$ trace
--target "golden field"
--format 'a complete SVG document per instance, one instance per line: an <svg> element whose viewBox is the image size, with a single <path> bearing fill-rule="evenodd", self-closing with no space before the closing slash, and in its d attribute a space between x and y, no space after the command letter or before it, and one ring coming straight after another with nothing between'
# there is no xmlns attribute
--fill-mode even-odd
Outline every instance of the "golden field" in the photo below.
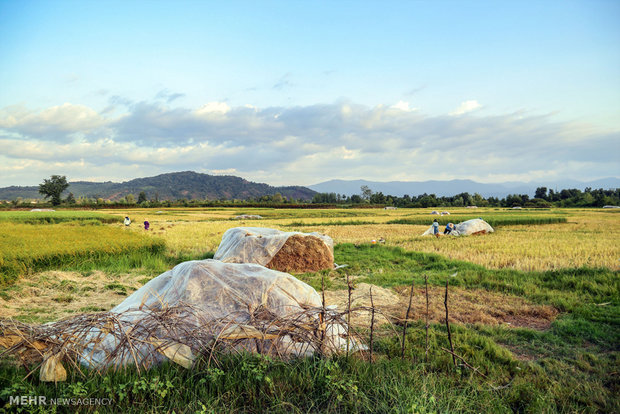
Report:
<svg viewBox="0 0 620 414"><path fill-rule="evenodd" d="M147 217L151 224L149 235L164 238L169 253L195 255L216 250L223 234L229 228L240 226L272 227L288 231L294 230L306 232L317 231L331 236L336 243L369 243L384 237L386 245L399 246L409 250L437 253L450 258L468 261L491 268L510 268L520 270L547 270L580 267L605 267L616 270L620 269L620 216L619 212L597 209L532 211L524 210L517 213L526 216L561 216L567 218L567 223L538 225L512 225L496 227L495 233L482 236L436 238L427 236L420 236L437 216L430 215L431 209L402 209L396 210L358 209L297 210L287 209L213 209L127 210L112 212L118 215L128 215L133 218L132 231L144 232L140 225ZM516 213L512 210L479 208L474 211L467 209L451 209L452 215L466 215L487 218ZM428 217L428 225L384 224L391 219ZM261 215L265 218L261 220L231 220L240 213ZM377 224L332 224L335 222L371 222ZM301 223L315 224L311 226L294 225Z"/></svg>

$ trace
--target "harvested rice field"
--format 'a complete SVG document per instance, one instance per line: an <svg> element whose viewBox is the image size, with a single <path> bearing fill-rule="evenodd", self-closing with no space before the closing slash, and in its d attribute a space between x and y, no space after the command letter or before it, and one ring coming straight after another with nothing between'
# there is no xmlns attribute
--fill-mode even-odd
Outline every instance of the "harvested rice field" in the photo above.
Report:
<svg viewBox="0 0 620 414"><path fill-rule="evenodd" d="M238 411L250 404L258 411L327 411L336 412L387 411L376 407L396 407L397 412L461 411L496 412L620 412L618 367L620 335L620 214L598 209L507 210L499 209L455 210L439 219L455 222L479 217L496 224L494 233L476 236L421 236L435 218L430 209L322 209L318 210L231 208L115 209L94 214L63 212L61 218L32 219L29 215L0 213L7 237L0 238L0 265L11 263L11 278L0 285L0 318L38 324L109 310L154 277L181 262L212 257L227 229L240 226L277 228L284 231L319 232L334 238L334 261L342 268L294 275L324 294L326 305L343 312L351 308L350 323L357 334L369 340L372 312L369 292L372 287L375 312L372 362L360 357L289 362L248 355L221 356L217 365L188 370L168 364L144 373L129 372L87 377L70 368L68 382L56 384L56 391L71 394L79 381L82 395L108 396L117 403L110 411L142 412L127 399L168 411L185 412ZM51 388L15 365L9 357L0 358L0 397L18 388L27 394L50 395ZM448 317L455 351L465 362L454 367L450 355L441 350L449 347L446 326L446 280L448 284ZM404 320L409 328L405 334L404 361L401 355ZM260 215L262 219L234 219L241 214ZM128 214L134 222L127 228L119 220ZM150 394L137 391L141 385L157 390ZM35 236L53 238L58 242L42 243ZM151 230L145 231L141 223L148 219ZM186 389L195 389L190 402ZM309 389L322 390L320 396Z"/></svg>
<svg viewBox="0 0 620 414"><path fill-rule="evenodd" d="M442 237L438 240L431 237L420 236L430 225L436 216L431 215L431 209L378 210L374 209L335 209L321 210L249 209L241 210L222 210L198 209L185 214L178 210L159 210L155 212L140 210L128 210L115 213L120 216L129 215L134 218L133 231L141 232L140 223L148 217L153 230L149 234L165 239L170 253L194 255L216 250L224 232L231 227L244 226L272 227L286 231L319 232L329 235L337 243L368 243L383 238L387 246L398 246L410 250L441 254L447 257L471 262L495 269L538 270L548 270L579 267L605 267L620 270L620 215L616 211L555 209L546 211L523 210L518 213L523 223L496 226L498 231L483 237L470 238ZM442 221L480 217L486 220L499 222L508 216L514 222L516 213L510 209L480 209L473 214L465 209L451 211L452 215L441 217ZM261 220L233 220L238 214L258 214L266 218ZM401 219L427 220L427 224L384 224ZM546 218L564 218L566 223L537 224L535 219ZM295 223L307 223L312 225L295 226Z"/></svg>

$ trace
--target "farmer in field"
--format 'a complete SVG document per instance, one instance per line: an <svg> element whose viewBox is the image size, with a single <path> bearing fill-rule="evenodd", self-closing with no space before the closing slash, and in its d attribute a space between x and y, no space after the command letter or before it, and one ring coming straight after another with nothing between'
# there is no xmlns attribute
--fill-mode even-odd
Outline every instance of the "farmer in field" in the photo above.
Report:
<svg viewBox="0 0 620 414"><path fill-rule="evenodd" d="M432 224L433 230L433 234L437 237L439 237L439 224L437 219L435 219Z"/></svg>
<svg viewBox="0 0 620 414"><path fill-rule="evenodd" d="M124 220L124 224L125 226L129 226L131 223L131 221L129 217L127 215Z"/></svg>
<svg viewBox="0 0 620 414"><path fill-rule="evenodd" d="M146 219L145 218L144 224L144 228L145 230L149 230L150 224L148 220Z"/></svg>
<svg viewBox="0 0 620 414"><path fill-rule="evenodd" d="M444 235L449 235L451 233L454 228L454 227L453 223L448 223L444 231Z"/></svg>

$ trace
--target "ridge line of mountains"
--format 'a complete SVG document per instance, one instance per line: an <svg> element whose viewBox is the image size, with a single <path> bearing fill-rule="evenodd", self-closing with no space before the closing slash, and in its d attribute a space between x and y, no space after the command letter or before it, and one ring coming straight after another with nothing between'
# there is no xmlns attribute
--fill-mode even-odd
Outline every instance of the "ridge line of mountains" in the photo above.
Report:
<svg viewBox="0 0 620 414"><path fill-rule="evenodd" d="M432 194L439 196L452 196L466 192L473 194L477 193L485 197L495 197L502 198L510 194L527 194L532 196L537 188L542 186L556 190L576 188L582 190L588 187L595 189L601 188L608 189L620 188L620 179L613 177L587 182L571 180L547 183L525 183L517 182L495 183L481 183L470 180L428 181L419 182L404 181L381 182L362 180L332 180L308 186L273 186L263 183L255 183L236 176L216 176L188 171L157 175L153 177L137 178L122 183L77 181L71 182L64 194L73 193L74 197L102 198L107 200L116 201L130 194L137 198L139 192L145 192L149 199L157 197L160 201L181 199L238 200L258 199L263 196L279 193L288 199L310 201L317 192L343 194L349 196L360 193L360 186L368 186L372 191L394 196ZM39 199L43 197L38 191L38 186L11 186L0 188L0 200L14 200L20 197L24 199Z"/></svg>

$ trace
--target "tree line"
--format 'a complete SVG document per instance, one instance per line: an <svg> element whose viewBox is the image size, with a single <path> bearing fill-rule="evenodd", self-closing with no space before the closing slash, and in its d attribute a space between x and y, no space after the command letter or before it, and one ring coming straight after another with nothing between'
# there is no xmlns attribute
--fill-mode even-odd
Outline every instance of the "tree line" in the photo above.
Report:
<svg viewBox="0 0 620 414"><path fill-rule="evenodd" d="M450 207L465 207L469 206L488 207L514 207L537 208L562 207L602 207L608 205L620 206L620 189L598 189L586 188L582 191L578 189L564 189L560 191L555 191L546 187L538 187L533 198L526 194L510 194L503 198L493 197L486 198L477 193L472 195L467 192L460 193L453 196L437 196L433 194L425 194L414 196L405 195L401 197L390 195L386 195L381 192L374 192L366 186L362 186L360 194L348 196L343 194L331 193L318 193L314 195L311 203L353 205L361 205L365 204L393 206L407 208Z"/></svg>
<svg viewBox="0 0 620 414"><path fill-rule="evenodd" d="M227 199L213 200L180 199L176 200L160 200L157 192L153 193L150 199L143 190L137 197L130 193L118 200L107 200L100 197L75 197L70 191L64 200L61 196L70 186L65 176L53 175L39 185L39 191L54 207L62 204L89 207L105 207L126 206L157 207L198 206L202 207L215 206L268 206L279 205L292 207L347 206L390 206L406 208L453 207L475 206L480 207L513 207L536 208L563 207L602 207L608 205L620 206L620 189L598 189L586 188L582 191L578 189L564 189L557 191L543 187L537 187L533 198L526 194L510 194L503 198L493 197L484 197L479 194L460 193L453 196L438 196L426 193L415 196L405 195L401 197L374 192L367 186L360 187L360 194L349 195L334 193L316 193L310 202L285 197L279 193L243 200L231 200ZM20 204L20 200L13 200L12 204L16 206Z"/></svg>

